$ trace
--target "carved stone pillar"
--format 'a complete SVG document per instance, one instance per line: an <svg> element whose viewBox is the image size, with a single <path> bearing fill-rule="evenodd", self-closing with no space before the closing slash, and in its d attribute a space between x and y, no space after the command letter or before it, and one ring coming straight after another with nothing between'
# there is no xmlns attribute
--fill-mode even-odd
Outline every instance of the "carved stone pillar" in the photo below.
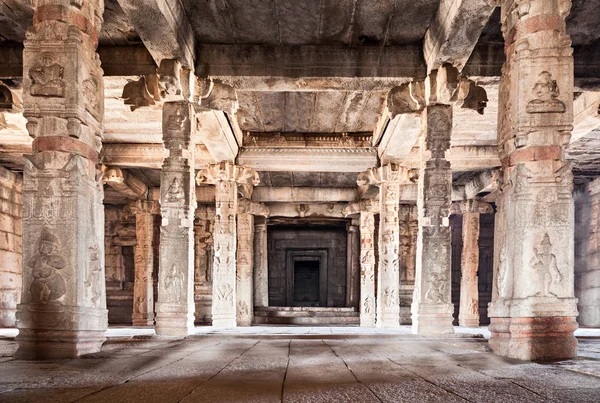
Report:
<svg viewBox="0 0 600 403"><path fill-rule="evenodd" d="M243 186L246 191L252 186L258 185L259 181L258 175L254 170L234 165L228 162L224 162L217 164L213 164L197 173L197 184L215 184L216 214L215 222L213 280L213 299L212 314L213 326L220 327L236 327L237 300L236 283L236 246L237 242L236 229L236 215L238 211L238 185Z"/></svg>
<svg viewBox="0 0 600 403"><path fill-rule="evenodd" d="M360 174L357 181L358 186L371 185L376 185L380 187L379 200L380 223L379 228L379 262L377 284L377 316L376 323L377 327L399 327L399 288L400 284L399 269L399 198L401 185L411 183L416 180L416 172L394 164L390 164L379 168L372 168Z"/></svg>
<svg viewBox="0 0 600 403"><path fill-rule="evenodd" d="M194 288L195 310L195 323L205 325L211 323L212 297L212 276L213 254L213 227L214 223L215 209L213 205L199 205L195 213L195 224L194 228L195 246L195 263Z"/></svg>
<svg viewBox="0 0 600 403"><path fill-rule="evenodd" d="M360 212L360 259L361 264L360 277L360 327L374 327L376 322L376 307L375 284L375 247L374 232L375 228L374 219L374 214L366 210Z"/></svg>
<svg viewBox="0 0 600 403"><path fill-rule="evenodd" d="M445 158L445 152L449 148L452 126L452 106L443 105L426 106L423 116L424 131L420 146L422 159L419 177L417 206L419 226L417 244L415 289L411 308L413 333L422 335L452 333L453 329L452 323L453 306L451 302L451 263L450 230L448 217L452 190L452 175L449 162Z"/></svg>
<svg viewBox="0 0 600 403"><path fill-rule="evenodd" d="M193 225L196 202L194 175L194 137L195 119L193 105L187 101L176 101L163 104L163 140L169 155L164 160L161 176L161 199L162 221L160 237L160 255L158 287L158 301L156 305L156 333L160 336L184 337L192 331L194 326L194 242Z"/></svg>
<svg viewBox="0 0 600 403"><path fill-rule="evenodd" d="M243 208L239 210L237 217L237 254L236 258L237 268L237 279L236 284L237 290L237 326L251 326L253 317L253 270L254 216L248 210ZM240 206L245 204L241 202Z"/></svg>
<svg viewBox="0 0 600 403"><path fill-rule="evenodd" d="M28 32L23 55L23 81L24 115L28 119L27 128L33 139L33 154L25 156L23 206L23 266L22 299L17 311L19 333L17 357L29 359L48 358L68 358L99 351L105 339L104 332L107 327L107 317L104 276L104 237L103 190L97 165L103 130L103 72L96 52L97 38L102 22L103 0L92 0L81 3L67 0L56 0L52 2L33 1L34 23Z"/></svg>
<svg viewBox="0 0 600 403"><path fill-rule="evenodd" d="M459 320L459 325L465 327L479 327L480 322L479 309L478 273L479 263L479 245L480 223L480 214L493 214L493 209L491 205L475 200L470 200L459 203L453 203L451 210L451 214L462 214L463 248L462 247Z"/></svg>
<svg viewBox="0 0 600 403"><path fill-rule="evenodd" d="M564 147L569 144L573 121L573 58L570 38L566 33L566 18L570 10L571 0L504 0L502 4L502 18L506 57L499 93L499 143L502 166L502 182L499 193L496 219L494 289L489 311L491 336L489 345L496 354L527 360L552 360L570 358L576 355L577 342L573 334L577 326L575 319L578 314L574 294L574 214L571 165L564 160Z"/></svg>
<svg viewBox="0 0 600 403"><path fill-rule="evenodd" d="M134 294L134 299L132 319L133 326L150 326L154 325L154 304L153 281L152 277L154 266L154 215L160 214L158 203L149 201L138 201L131 205L131 210L135 213L136 221L135 271Z"/></svg>
<svg viewBox="0 0 600 403"><path fill-rule="evenodd" d="M256 217L254 227L254 306L259 307L268 307L268 255L267 232L267 217Z"/></svg>
<svg viewBox="0 0 600 403"><path fill-rule="evenodd" d="M347 234L347 267L346 290L346 306L351 307L358 307L359 303L360 271L360 247L359 226L355 225L350 225Z"/></svg>

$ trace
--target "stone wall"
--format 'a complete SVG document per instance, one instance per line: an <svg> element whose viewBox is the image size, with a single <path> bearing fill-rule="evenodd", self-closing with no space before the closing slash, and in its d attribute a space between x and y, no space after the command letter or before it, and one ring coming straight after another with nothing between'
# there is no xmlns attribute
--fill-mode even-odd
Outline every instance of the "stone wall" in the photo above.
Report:
<svg viewBox="0 0 600 403"><path fill-rule="evenodd" d="M298 256L304 253L311 256L318 256L324 251L326 256L327 270L325 305L331 307L345 307L346 299L347 242L347 231L343 228L304 228L289 226L268 226L269 294L269 306L287 306L286 298L291 282L288 276L287 263L291 252Z"/></svg>
<svg viewBox="0 0 600 403"><path fill-rule="evenodd" d="M575 294L578 299L578 307L579 315L577 319L580 326L585 327L600 327L600 183L597 179L586 187L578 188L575 194Z"/></svg>
<svg viewBox="0 0 600 403"><path fill-rule="evenodd" d="M0 167L0 328L7 327L14 327L16 323L15 313L17 305L20 301L22 278L22 176Z"/></svg>

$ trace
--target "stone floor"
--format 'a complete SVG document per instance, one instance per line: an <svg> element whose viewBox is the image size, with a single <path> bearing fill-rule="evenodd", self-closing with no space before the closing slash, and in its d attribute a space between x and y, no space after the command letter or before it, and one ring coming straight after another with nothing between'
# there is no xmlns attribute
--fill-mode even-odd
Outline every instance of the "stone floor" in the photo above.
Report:
<svg viewBox="0 0 600 403"><path fill-rule="evenodd" d="M578 359L543 365L500 358L488 352L485 336L488 329L476 329L469 334L459 327L457 336L440 339L424 339L408 334L408 327L393 331L376 329L340 328L254 327L242 329L199 328L195 334L182 341L156 340L151 329L115 328L107 332L109 339L100 352L80 359L40 362L18 361L11 357L15 350L14 330L0 330L0 402L294 402L549 402L600 402L600 332L593 330L578 330L580 346Z"/></svg>

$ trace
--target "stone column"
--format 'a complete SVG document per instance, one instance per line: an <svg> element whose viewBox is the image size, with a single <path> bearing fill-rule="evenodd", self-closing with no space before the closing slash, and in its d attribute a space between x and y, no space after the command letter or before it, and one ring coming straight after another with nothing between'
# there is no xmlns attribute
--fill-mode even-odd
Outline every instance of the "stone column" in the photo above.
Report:
<svg viewBox="0 0 600 403"><path fill-rule="evenodd" d="M188 101L164 102L163 109L163 139L168 155L164 160L161 176L161 203L162 220L160 238L158 293L158 301L156 305L156 332L158 336L185 337L194 329L194 242L193 226L196 204L194 176L194 142L195 116L192 104Z"/></svg>
<svg viewBox="0 0 600 403"><path fill-rule="evenodd" d="M32 154L25 157L23 204L23 266L22 299L17 312L19 332L17 357L29 359L44 358L68 358L99 351L105 339L104 332L107 327L107 316L104 279L103 190L97 165L102 140L104 104L102 71L96 49L103 11L103 0L92 0L81 3L67 0L56 0L52 2L33 2L34 10L33 25L28 32L23 55L23 81L24 115L28 119L27 128L33 139Z"/></svg>
<svg viewBox="0 0 600 403"><path fill-rule="evenodd" d="M254 227L254 306L259 307L268 307L268 257L267 234L267 217L256 217Z"/></svg>
<svg viewBox="0 0 600 403"><path fill-rule="evenodd" d="M424 132L420 143L421 155L421 167L419 177L417 202L419 227L418 231L415 287L411 309L413 333L423 335L453 333L453 306L451 302L451 263L450 230L448 219L452 188L452 175L449 162L445 158L445 152L449 149L452 126L452 106L444 105L433 105L425 108L423 115Z"/></svg>
<svg viewBox="0 0 600 403"><path fill-rule="evenodd" d="M493 208L489 204L481 202L477 200L467 200L461 203L453 203L451 209L451 213L462 214L462 227L463 245L461 257L461 277L460 294L459 325L465 327L479 327L480 322L479 309L478 273L479 263L479 245L480 223L480 214L493 214Z"/></svg>
<svg viewBox="0 0 600 403"><path fill-rule="evenodd" d="M137 201L131 205L131 210L135 213L136 221L135 269L134 298L132 321L133 326L154 326L154 304L153 281L152 277L154 266L154 215L160 213L158 203L150 201Z"/></svg>
<svg viewBox="0 0 600 403"><path fill-rule="evenodd" d="M360 245L359 226L355 225L350 225L348 229L347 238L347 267L346 290L346 306L351 307L358 307L359 303L360 271L359 267L360 255Z"/></svg>
<svg viewBox="0 0 600 403"><path fill-rule="evenodd" d="M496 354L526 360L551 360L571 358L576 355L577 342L573 334L577 326L575 319L578 313L574 296L574 217L571 164L564 160L564 147L569 144L573 121L573 58L570 38L566 33L566 18L570 10L571 0L504 0L502 4L502 19L506 57L499 93L498 140L502 165L502 181L497 202L498 212L496 216L494 289L489 311L491 336L489 345Z"/></svg>
<svg viewBox="0 0 600 403"><path fill-rule="evenodd" d="M360 260L361 264L360 277L360 327L374 327L376 320L375 274L375 255L374 232L375 228L374 219L374 214L366 210L360 212Z"/></svg>
<svg viewBox="0 0 600 403"><path fill-rule="evenodd" d="M416 172L394 164L390 164L379 168L372 168L360 174L357 181L358 186L373 185L379 186L379 210L380 214L379 235L379 262L377 284L377 318L376 323L377 327L399 327L399 288L400 284L399 267L399 207L400 185L411 183L416 180Z"/></svg>
<svg viewBox="0 0 600 403"><path fill-rule="evenodd" d="M237 242L236 227L236 215L238 211L238 185L245 186L256 186L259 182L258 174L253 170L226 162L222 162L218 164L213 164L197 173L197 184L215 184L216 214L215 222L213 280L213 299L212 314L213 326L220 327L236 327L237 300L236 283L236 246Z"/></svg>
<svg viewBox="0 0 600 403"><path fill-rule="evenodd" d="M237 254L236 258L237 268L237 280L236 284L237 292L237 326L251 326L253 317L253 272L254 216L245 209L239 209L237 217Z"/></svg>

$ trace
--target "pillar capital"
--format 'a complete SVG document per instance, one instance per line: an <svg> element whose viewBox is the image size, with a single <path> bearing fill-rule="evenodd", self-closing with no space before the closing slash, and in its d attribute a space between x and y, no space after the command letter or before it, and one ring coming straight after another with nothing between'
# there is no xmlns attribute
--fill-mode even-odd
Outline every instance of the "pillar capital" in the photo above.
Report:
<svg viewBox="0 0 600 403"><path fill-rule="evenodd" d="M377 200L366 199L359 202L355 202L349 203L343 208L342 214L346 217L357 215L361 213L368 213L375 214L379 213L379 204Z"/></svg>
<svg viewBox="0 0 600 403"><path fill-rule="evenodd" d="M459 215L468 213L491 214L494 212L494 208L489 203L483 202L477 199L471 199L467 200L464 200L460 202L455 202L451 204L450 209L450 215L454 214Z"/></svg>
<svg viewBox="0 0 600 403"><path fill-rule="evenodd" d="M415 169L411 169L395 164L387 164L380 167L370 168L358 175L357 184L358 186L371 185L379 186L385 183L389 183L408 184L415 183L418 177L418 171Z"/></svg>
<svg viewBox="0 0 600 403"><path fill-rule="evenodd" d="M136 200L138 201L131 202L129 205L130 210L135 214L143 214L158 215L161 213L160 208L160 204L156 201Z"/></svg>
<svg viewBox="0 0 600 403"><path fill-rule="evenodd" d="M256 186L261 182L257 172L254 169L243 166L236 165L230 162L221 162L216 164L211 164L206 168L199 171L196 177L196 181L198 185L205 184L215 184L219 182L234 182L240 185L249 185Z"/></svg>
<svg viewBox="0 0 600 403"><path fill-rule="evenodd" d="M458 69L451 65L445 65L431 72L425 80L425 98L428 105L451 105L473 110L481 114L483 114L488 101L487 94L484 88L479 86L473 81L459 73Z"/></svg>

